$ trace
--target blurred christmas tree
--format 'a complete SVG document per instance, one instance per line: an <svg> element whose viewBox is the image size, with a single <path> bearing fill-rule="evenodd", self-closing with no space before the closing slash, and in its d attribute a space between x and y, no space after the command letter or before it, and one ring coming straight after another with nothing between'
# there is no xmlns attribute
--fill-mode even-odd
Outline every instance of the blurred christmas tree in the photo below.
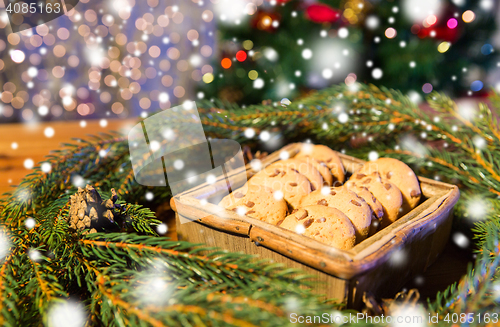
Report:
<svg viewBox="0 0 500 327"><path fill-rule="evenodd" d="M447 92L455 96L474 95L485 91L486 74L494 58L494 48L489 41L496 28L495 15L497 3L492 0L469 1L465 0L372 0L293 1L282 0L266 1L220 0L215 9L219 19L220 56L214 64L215 72L204 74L200 89L207 97L215 97L245 104L259 102L265 99L279 99L283 97L293 97L312 89L319 89L331 84L344 81L349 85L356 81L380 84L390 87L396 87L418 99L422 93L430 93L433 89Z"/></svg>

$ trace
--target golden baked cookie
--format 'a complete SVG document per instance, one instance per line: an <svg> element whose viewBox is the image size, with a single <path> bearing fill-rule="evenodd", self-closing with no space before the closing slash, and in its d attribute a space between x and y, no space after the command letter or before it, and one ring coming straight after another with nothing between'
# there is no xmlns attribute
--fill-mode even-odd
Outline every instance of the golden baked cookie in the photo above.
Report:
<svg viewBox="0 0 500 327"><path fill-rule="evenodd" d="M296 170L298 172L303 175L308 179L311 184L313 190L320 189L323 185L323 179L320 173L312 164L305 161L301 161L296 159L288 159L286 160L282 160L275 162L268 167L271 168L284 168L284 167Z"/></svg>
<svg viewBox="0 0 500 327"><path fill-rule="evenodd" d="M359 196L364 199L371 208L373 213L371 225L370 230L368 235L370 236L376 233L378 229L381 224L384 214L384 210L382 205L369 189L363 186L357 186L352 183L352 181L348 181L343 185L357 194Z"/></svg>
<svg viewBox="0 0 500 327"><path fill-rule="evenodd" d="M283 199L278 199L273 196L273 190L267 187L258 185L247 185L233 192L224 198L222 200L218 205L229 210L235 211L237 214L244 215L264 221L273 224L277 223L285 218L287 214L288 208L286 201Z"/></svg>
<svg viewBox="0 0 500 327"><path fill-rule="evenodd" d="M293 209L297 208L300 202L301 198L311 192L311 184L305 176L290 168L279 168L267 167L262 170L249 179L248 184L251 185L260 185L268 187L274 191L273 196L277 198L284 198L291 208Z"/></svg>
<svg viewBox="0 0 500 327"><path fill-rule="evenodd" d="M305 207L311 205L321 205L336 208L342 212L351 220L356 232L356 242L358 243L367 237L372 219L372 211L370 207L363 198L360 197L355 193L344 187L334 188L325 187L320 190L317 190L304 197L300 203L300 207Z"/></svg>
<svg viewBox="0 0 500 327"><path fill-rule="evenodd" d="M313 158L319 162L324 163L330 170L334 178L332 185L337 186L335 182L343 183L345 180L345 172L344 167L340 158L337 153L328 147L323 145L304 144L301 149L299 153L294 157L298 159L304 157L309 157Z"/></svg>
<svg viewBox="0 0 500 327"><path fill-rule="evenodd" d="M293 231L321 242L341 250L349 250L354 246L356 239L355 231L351 222L347 216L339 210L334 208L316 205L301 208L285 218L279 226L286 229Z"/></svg>
<svg viewBox="0 0 500 327"><path fill-rule="evenodd" d="M333 184L333 176L328 167L323 163L322 163L311 157L300 157L295 159L298 160L309 163L315 168L318 170L321 175L323 179L324 184L328 186L332 186Z"/></svg>
<svg viewBox="0 0 500 327"><path fill-rule="evenodd" d="M417 177L411 168L404 163L396 159L390 158L380 158L371 162L367 162L358 172L368 175L375 171L379 172L382 178L384 178L388 180L399 188L403 197L403 209L400 216L405 214L418 205L421 197L421 191L419 182Z"/></svg>
<svg viewBox="0 0 500 327"><path fill-rule="evenodd" d="M249 187L248 183L242 187L232 192L221 200L218 205L219 206L226 208L235 204L241 200L249 191ZM252 187L250 192L254 192L252 191L258 188L256 187Z"/></svg>
<svg viewBox="0 0 500 327"><path fill-rule="evenodd" d="M391 224L399 218L400 214L400 209L403 203L403 198L401 192L397 186L386 179L382 178L378 172L374 172L366 176L364 173L357 173L353 174L348 183L352 187L366 187L377 199L381 204L384 210L384 215L381 224L381 229Z"/></svg>

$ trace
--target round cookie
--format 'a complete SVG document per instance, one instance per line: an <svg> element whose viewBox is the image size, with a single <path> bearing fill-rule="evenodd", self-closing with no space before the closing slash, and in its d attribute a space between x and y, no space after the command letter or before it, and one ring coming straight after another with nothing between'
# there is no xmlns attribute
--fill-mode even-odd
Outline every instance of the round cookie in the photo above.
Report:
<svg viewBox="0 0 500 327"><path fill-rule="evenodd" d="M249 191L249 187L248 183L236 190L233 190L230 194L226 196L219 202L218 206L220 206L224 208L228 208L228 207L233 205L240 201ZM256 187L252 186L250 192L254 192L254 190L258 189L257 185Z"/></svg>
<svg viewBox="0 0 500 327"><path fill-rule="evenodd" d="M336 208L342 212L351 220L356 232L356 242L359 242L366 238L369 232L373 214L369 205L360 197L355 193L344 187L338 188L333 188L325 187L320 190L317 190L304 197L301 202L301 207L312 205L321 205Z"/></svg>
<svg viewBox="0 0 500 327"><path fill-rule="evenodd" d="M377 199L381 204L384 210L384 215L381 224L381 229L391 224L399 218L400 213L400 209L403 203L403 198L401 193L397 186L387 180L382 178L378 172L374 172L369 175L358 173L353 174L348 183L354 187L366 187Z"/></svg>
<svg viewBox="0 0 500 327"><path fill-rule="evenodd" d="M273 195L273 190L265 186L249 185L245 185L244 187L233 192L224 198L218 205L230 210L232 210L241 215L245 215L254 218L273 224L276 224L281 221L286 217L288 208L286 201L283 199L276 199Z"/></svg>
<svg viewBox="0 0 500 327"><path fill-rule="evenodd" d="M278 191L281 191L282 196L292 209L297 208L300 202L301 198L311 192L311 184L305 176L290 168L275 168L267 167L248 180L248 185L260 185L268 187L274 191L273 196L280 198Z"/></svg>
<svg viewBox="0 0 500 327"><path fill-rule="evenodd" d="M306 162L295 159L288 159L286 160L280 160L268 166L271 168L290 168L295 170L307 178L311 184L313 190L320 189L323 185L323 179L321 175L317 169L311 164Z"/></svg>
<svg viewBox="0 0 500 327"><path fill-rule="evenodd" d="M301 208L285 218L279 226L298 233L316 240L341 250L349 250L355 245L356 237L354 228L348 217L339 210L334 208L316 205Z"/></svg>
<svg viewBox="0 0 500 327"><path fill-rule="evenodd" d="M377 199L366 187L353 185L353 184L350 180L343 185L355 193L366 201L371 208L373 213L371 225L370 230L368 235L370 236L376 233L378 229L381 224L384 214L384 210L381 204Z"/></svg>
<svg viewBox="0 0 500 327"><path fill-rule="evenodd" d="M374 215L377 219L382 219L384 213L382 205L369 189L363 186L358 186L352 183L352 181L348 181L345 185L348 189L352 191L365 200L372 210Z"/></svg>
<svg viewBox="0 0 500 327"><path fill-rule="evenodd" d="M403 197L403 210L401 214L402 216L418 205L421 197L421 191L419 182L417 177L411 168L404 163L396 159L390 158L380 158L374 161L366 163L358 172L368 175L375 171L378 171L382 177L387 179L399 188Z"/></svg>
<svg viewBox="0 0 500 327"><path fill-rule="evenodd" d="M321 175L325 184L329 186L333 186L333 178L332 174L328 168L324 163L321 163L315 159L311 157L300 157L295 159L297 160L309 163L315 168L316 168Z"/></svg>
<svg viewBox="0 0 500 327"><path fill-rule="evenodd" d="M342 163L340 158L337 153L328 147L323 145L304 144L301 149L299 153L294 157L298 159L304 157L311 157L317 160L318 162L323 163L329 168L334 178L333 185L337 182L343 183L345 179L345 171Z"/></svg>

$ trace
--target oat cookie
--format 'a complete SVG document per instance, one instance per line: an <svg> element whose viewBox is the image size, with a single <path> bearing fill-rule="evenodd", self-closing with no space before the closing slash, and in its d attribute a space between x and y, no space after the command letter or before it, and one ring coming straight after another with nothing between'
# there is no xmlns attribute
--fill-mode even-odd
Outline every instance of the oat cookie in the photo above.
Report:
<svg viewBox="0 0 500 327"><path fill-rule="evenodd" d="M289 168L295 170L307 178L311 184L313 190L320 189L323 185L323 179L319 171L311 164L307 162L294 159L288 159L286 160L281 160L274 163L269 166L271 168L275 167L276 168L285 168L283 167Z"/></svg>
<svg viewBox="0 0 500 327"><path fill-rule="evenodd" d="M366 176L364 173L354 173L348 183L350 187L365 187L374 195L381 204L384 210L384 215L381 224L381 229L391 224L399 218L400 214L400 209L403 203L403 198L401 192L397 186L386 179L382 178L378 172L374 172Z"/></svg>
<svg viewBox="0 0 500 327"><path fill-rule="evenodd" d="M292 209L297 208L302 197L310 193L311 191L311 184L305 176L290 168L277 168L267 167L248 180L248 185L260 185L268 187L274 191L273 196L277 198L283 197Z"/></svg>
<svg viewBox="0 0 500 327"><path fill-rule="evenodd" d="M297 160L305 162L306 162L310 164L319 171L323 179L324 184L328 186L332 186L333 184L333 176L328 167L323 163L322 163L311 157L300 157L295 159Z"/></svg>
<svg viewBox="0 0 500 327"><path fill-rule="evenodd" d="M366 238L368 234L372 219L372 210L365 200L348 189L343 187L335 188L324 187L320 190L317 190L304 197L300 204L302 208L311 205L321 205L336 208L345 214L352 222L356 232L356 242L359 242Z"/></svg>
<svg viewBox="0 0 500 327"><path fill-rule="evenodd" d="M369 189L363 186L359 186L353 185L351 181L347 181L343 186L346 187L357 194L359 196L363 198L368 204L371 208L373 213L371 225L369 235L370 236L374 234L378 231L379 226L381 225L382 219L384 215L384 210L381 204L375 196L369 190Z"/></svg>
<svg viewBox="0 0 500 327"><path fill-rule="evenodd" d="M222 200L218 205L230 210L235 211L237 214L244 215L264 221L273 224L275 224L282 220L286 217L288 208L286 201L283 199L278 199L273 196L273 190L267 187L255 185L245 185L244 187L233 192Z"/></svg>
<svg viewBox="0 0 500 327"><path fill-rule="evenodd" d="M417 177L411 168L404 163L396 159L390 158L380 158L375 161L366 163L358 172L368 175L375 171L378 171L382 177L388 180L399 188L403 196L403 210L401 214L402 216L418 205L421 197L421 191L419 182Z"/></svg>
<svg viewBox="0 0 500 327"><path fill-rule="evenodd" d="M279 226L301 234L341 250L349 250L354 246L356 238L354 228L351 222L347 216L339 210L334 208L316 205L303 207L297 210L293 213L285 218Z"/></svg>
<svg viewBox="0 0 500 327"><path fill-rule="evenodd" d="M333 183L334 186L336 182L343 183L345 180L345 170L340 158L337 153L328 147L323 145L304 144L301 149L299 153L294 157L298 159L305 157L309 157L313 158L319 162L325 164L330 170L334 178Z"/></svg>

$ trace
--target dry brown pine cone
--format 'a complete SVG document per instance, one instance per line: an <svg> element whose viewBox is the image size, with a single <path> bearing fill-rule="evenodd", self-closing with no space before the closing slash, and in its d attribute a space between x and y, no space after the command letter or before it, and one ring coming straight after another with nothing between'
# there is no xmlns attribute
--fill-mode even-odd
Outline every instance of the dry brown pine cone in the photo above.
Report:
<svg viewBox="0 0 500 327"><path fill-rule="evenodd" d="M118 197L114 189L111 189L112 197L107 200L103 200L97 190L88 184L84 189L79 187L77 193L76 193L70 197L70 207L68 221L71 229L82 231L89 228L92 234L102 227L106 226L111 226L115 223L113 209L121 209L120 205L116 203Z"/></svg>

